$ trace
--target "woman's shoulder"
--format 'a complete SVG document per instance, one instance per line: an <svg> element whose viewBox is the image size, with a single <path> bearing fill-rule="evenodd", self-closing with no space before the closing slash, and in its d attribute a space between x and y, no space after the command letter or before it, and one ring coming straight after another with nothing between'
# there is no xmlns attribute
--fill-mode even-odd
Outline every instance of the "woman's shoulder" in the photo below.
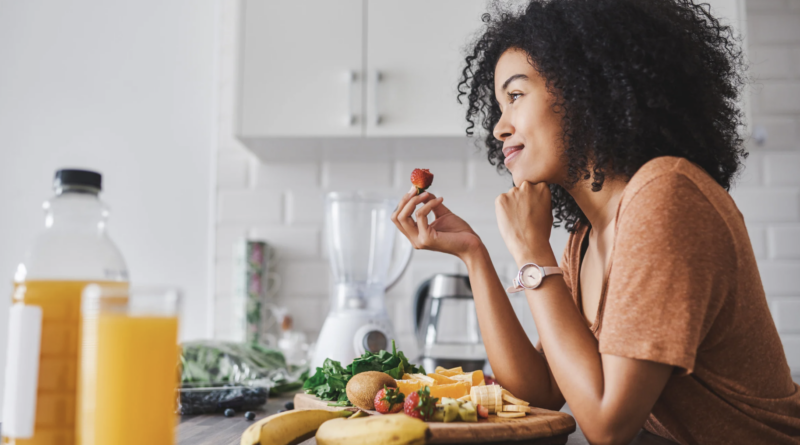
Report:
<svg viewBox="0 0 800 445"><path fill-rule="evenodd" d="M730 216L741 215L727 191L723 188L701 167L685 158L670 156L665 156L651 159L637 171L625 187L618 211L618 217L624 214L643 212L659 212L678 205L683 208L705 208L721 215L725 220Z"/></svg>

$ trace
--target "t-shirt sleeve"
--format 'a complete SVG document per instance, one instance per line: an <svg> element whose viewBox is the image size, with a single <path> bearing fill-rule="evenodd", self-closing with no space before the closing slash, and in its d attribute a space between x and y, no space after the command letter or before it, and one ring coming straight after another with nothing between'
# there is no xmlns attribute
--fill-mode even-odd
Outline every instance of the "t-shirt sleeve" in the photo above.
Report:
<svg viewBox="0 0 800 445"><path fill-rule="evenodd" d="M691 180L679 173L671 172L654 179L637 190L618 216L613 258L599 336L599 349L601 353L674 365L678 373L687 374L693 371L698 349L735 282L736 259L732 237L721 215Z"/></svg>

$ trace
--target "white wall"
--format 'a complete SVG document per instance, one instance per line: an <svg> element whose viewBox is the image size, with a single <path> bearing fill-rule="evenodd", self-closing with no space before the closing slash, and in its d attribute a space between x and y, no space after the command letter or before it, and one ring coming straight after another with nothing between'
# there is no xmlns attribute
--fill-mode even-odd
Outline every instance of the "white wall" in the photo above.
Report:
<svg viewBox="0 0 800 445"><path fill-rule="evenodd" d="M760 127L766 131L766 139L761 146L753 140L749 141L750 156L744 177L732 194L745 218L759 265L762 280L792 371L800 377L800 174L800 55L800 0L747 0L746 30L749 43L750 74L753 80L751 99L753 129Z"/></svg>
<svg viewBox="0 0 800 445"><path fill-rule="evenodd" d="M210 279L209 271L213 168L217 80L216 55L217 4L212 0L69 0L0 0L0 167L0 210L0 361L5 360L6 321L13 271L43 222L40 204L51 195L52 174L60 166L84 166L102 171L105 190L101 197L111 208L110 232L127 261L134 284L175 284L186 290L182 331L183 338L205 336L210 326L208 318Z"/></svg>

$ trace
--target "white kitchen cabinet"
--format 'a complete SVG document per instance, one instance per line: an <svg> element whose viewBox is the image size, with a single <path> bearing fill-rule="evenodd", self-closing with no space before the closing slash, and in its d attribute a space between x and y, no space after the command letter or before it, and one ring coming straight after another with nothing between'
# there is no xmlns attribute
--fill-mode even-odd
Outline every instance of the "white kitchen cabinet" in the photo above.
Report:
<svg viewBox="0 0 800 445"><path fill-rule="evenodd" d="M363 16L363 0L308 0L296 1L246 0L243 4L243 41L239 112L239 135L251 137L278 137L361 136L363 132L362 126Z"/></svg>
<svg viewBox="0 0 800 445"><path fill-rule="evenodd" d="M457 104L457 85L468 41L481 27L481 15L486 9L486 0L306 0L294 2L262 0L244 0L242 68L237 135L248 145L262 151L276 145L314 146L313 138L330 137L451 137L451 142L463 145L466 123L464 117L466 108Z"/></svg>
<svg viewBox="0 0 800 445"><path fill-rule="evenodd" d="M367 157L403 157L409 146L436 147L431 156L465 150L466 106L457 102L457 86L467 46L483 28L481 16L486 10L487 0L301 0L295 1L243 0L241 67L237 137L264 161L318 158L339 158L346 152L359 159ZM740 32L744 30L744 0L708 0L713 14L731 23ZM504 0L523 8L526 0ZM745 93L743 106L749 116Z"/></svg>
<svg viewBox="0 0 800 445"><path fill-rule="evenodd" d="M464 63L465 48L470 39L482 27L481 16L486 10L486 0L367 0L367 49L366 53L367 93L366 136L463 136L467 124L465 118L466 106L457 103L457 86Z"/></svg>

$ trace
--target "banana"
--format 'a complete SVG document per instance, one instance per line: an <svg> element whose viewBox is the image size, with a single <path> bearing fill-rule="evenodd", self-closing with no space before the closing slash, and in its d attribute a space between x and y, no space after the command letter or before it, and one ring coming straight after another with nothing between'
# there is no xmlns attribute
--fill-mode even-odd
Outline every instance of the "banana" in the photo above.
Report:
<svg viewBox="0 0 800 445"><path fill-rule="evenodd" d="M319 428L316 434L317 445L424 445L430 436L430 430L424 421L410 417L402 413L381 415L344 421L346 419L337 419L326 422Z"/></svg>
<svg viewBox="0 0 800 445"><path fill-rule="evenodd" d="M352 415L352 411L342 410L338 411L316 410L291 410L264 418L250 426L242 435L240 445L294 445L313 437L317 430L323 423L332 419L338 419Z"/></svg>

